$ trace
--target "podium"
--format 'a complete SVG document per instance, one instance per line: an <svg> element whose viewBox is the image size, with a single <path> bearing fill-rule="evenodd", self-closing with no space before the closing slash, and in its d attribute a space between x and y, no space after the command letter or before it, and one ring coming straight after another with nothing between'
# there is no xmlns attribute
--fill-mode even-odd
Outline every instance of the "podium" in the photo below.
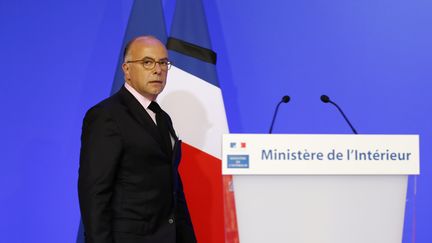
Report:
<svg viewBox="0 0 432 243"><path fill-rule="evenodd" d="M240 243L283 243L288 242L305 243L401 243L403 229L408 175L419 175L419 135L306 135L228 134L223 136L223 175L233 175L233 186Z"/></svg>

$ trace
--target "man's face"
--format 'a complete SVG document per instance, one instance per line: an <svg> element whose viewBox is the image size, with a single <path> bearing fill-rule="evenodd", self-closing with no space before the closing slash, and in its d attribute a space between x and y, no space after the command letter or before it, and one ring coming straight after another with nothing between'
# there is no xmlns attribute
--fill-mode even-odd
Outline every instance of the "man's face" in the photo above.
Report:
<svg viewBox="0 0 432 243"><path fill-rule="evenodd" d="M152 61L167 61L168 59L167 50L161 42L152 38L144 38L142 39L137 39L131 46L125 62L122 66L124 73L126 82L142 95L151 100L155 100L165 87L167 75L167 68L156 62L153 68L146 68L144 64L149 63ZM145 60L142 62L127 63L127 61L134 61L137 60Z"/></svg>

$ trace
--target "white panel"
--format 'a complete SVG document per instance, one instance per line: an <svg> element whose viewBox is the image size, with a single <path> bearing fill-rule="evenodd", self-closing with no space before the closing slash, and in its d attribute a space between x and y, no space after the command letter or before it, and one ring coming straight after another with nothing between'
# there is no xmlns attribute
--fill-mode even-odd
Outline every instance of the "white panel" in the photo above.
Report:
<svg viewBox="0 0 432 243"><path fill-rule="evenodd" d="M235 175L234 180L235 199L240 241L242 243L261 243L265 242L278 243L366 243L401 243L403 229L407 176L279 176Z"/></svg>
<svg viewBox="0 0 432 243"><path fill-rule="evenodd" d="M221 90L217 87L174 66L169 71L167 84L164 91L158 96L158 101L171 117L180 139L193 146L217 158L221 159L221 154L222 134L227 133L228 129L227 123Z"/></svg>

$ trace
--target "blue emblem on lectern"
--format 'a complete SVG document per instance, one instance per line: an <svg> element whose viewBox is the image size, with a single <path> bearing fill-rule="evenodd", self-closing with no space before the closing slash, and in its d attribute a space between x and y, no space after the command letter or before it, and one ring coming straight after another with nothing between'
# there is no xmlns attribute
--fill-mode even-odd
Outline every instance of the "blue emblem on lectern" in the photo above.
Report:
<svg viewBox="0 0 432 243"><path fill-rule="evenodd" d="M227 158L228 168L249 168L249 155L228 155Z"/></svg>

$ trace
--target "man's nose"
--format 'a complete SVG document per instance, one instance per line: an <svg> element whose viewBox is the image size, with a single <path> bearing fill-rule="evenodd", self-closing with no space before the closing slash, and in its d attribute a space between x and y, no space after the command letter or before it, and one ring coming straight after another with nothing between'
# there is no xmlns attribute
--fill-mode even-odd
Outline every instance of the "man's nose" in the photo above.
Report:
<svg viewBox="0 0 432 243"><path fill-rule="evenodd" d="M161 65L159 62L157 62L155 63L154 72L158 74L161 73L162 70Z"/></svg>

